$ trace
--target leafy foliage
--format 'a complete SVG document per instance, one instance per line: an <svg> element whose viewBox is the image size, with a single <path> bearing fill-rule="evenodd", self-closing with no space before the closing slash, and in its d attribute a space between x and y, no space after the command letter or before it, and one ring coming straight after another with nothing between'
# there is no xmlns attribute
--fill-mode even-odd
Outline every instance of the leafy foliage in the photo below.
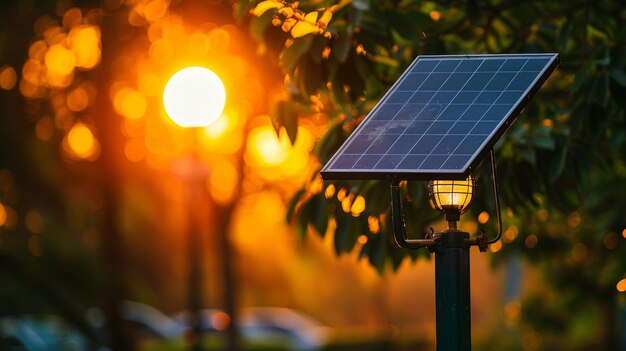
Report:
<svg viewBox="0 0 626 351"><path fill-rule="evenodd" d="M287 78L288 102L295 111L278 110L274 117L278 128L296 124L297 120L316 113L306 101L311 96L318 96L324 103L322 112L327 118L327 132L319 139L315 152L322 164L326 162L392 83L418 54L560 52L562 64L522 114L519 120L496 145L502 201L509 214L505 222L518 230L507 239L498 261L514 255L524 255L542 269L556 299L563 293L568 296L558 304L531 305L522 311L526 321L539 328L562 334L578 326L567 310L583 304L597 304L598 308L591 312L598 323L589 333L601 342L572 343L570 349L583 349L594 346L609 349L617 346L614 322L617 299L615 286L626 270L623 239L626 222L621 214L624 208L625 143L626 45L626 5L617 1L602 2L446 1L436 2L355 0L336 12L327 29L333 37L305 37L298 39L289 47L268 44L275 38L271 28L257 27L262 42L276 50ZM357 249L382 273L387 263L396 269L404 256L415 257L416 253L396 249L390 237L388 196L385 182L324 182L324 194L310 194L303 190L294 197L289 219L296 222L302 236L309 228L321 235L334 235L336 253ZM404 197L410 203L409 232L418 237L439 217L428 208L424 184L411 182L404 187ZM366 205L362 213L354 214L337 193L328 189L342 189L347 199L364 196ZM493 209L492 193L479 192L473 208L477 211ZM479 189L489 189L489 168L483 167L478 172ZM553 318L540 324L533 315L539 309L553 310ZM381 220L380 233L373 233L364 223L372 216ZM367 237L364 245L356 244L360 235ZM559 337L547 348L558 349ZM318 6L329 6L328 2L312 3ZM358 56L359 47L368 53ZM314 174L312 182L320 181Z"/></svg>

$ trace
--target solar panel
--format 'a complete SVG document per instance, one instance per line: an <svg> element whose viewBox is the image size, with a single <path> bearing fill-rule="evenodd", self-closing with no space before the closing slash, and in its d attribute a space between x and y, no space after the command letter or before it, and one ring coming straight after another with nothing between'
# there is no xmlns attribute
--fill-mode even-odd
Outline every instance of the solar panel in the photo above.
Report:
<svg viewBox="0 0 626 351"><path fill-rule="evenodd" d="M383 97L322 169L321 174L324 179L385 179L391 175L407 180L420 179L464 179L507 129L558 65L559 59L558 54L512 54L508 55L470 55L418 56L392 87Z"/></svg>

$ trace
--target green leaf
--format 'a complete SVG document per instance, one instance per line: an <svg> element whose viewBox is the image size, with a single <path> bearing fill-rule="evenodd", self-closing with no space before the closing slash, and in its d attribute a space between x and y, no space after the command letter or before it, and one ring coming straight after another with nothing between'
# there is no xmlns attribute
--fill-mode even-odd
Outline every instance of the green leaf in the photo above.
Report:
<svg viewBox="0 0 626 351"><path fill-rule="evenodd" d="M298 204L305 193L305 189L299 189L293 196L289 202L287 211L286 216L286 222L291 223L293 219L295 212L295 210Z"/></svg>
<svg viewBox="0 0 626 351"><path fill-rule="evenodd" d="M309 206L309 212L311 215L312 224L321 237L324 237L328 227L329 215L328 203L323 194L319 194L312 197L308 202L306 206Z"/></svg>
<svg viewBox="0 0 626 351"><path fill-rule="evenodd" d="M268 12L259 17L254 19L251 21L250 30L252 37L259 41L263 41L263 38L266 30L271 27L271 23L273 16L272 14Z"/></svg>
<svg viewBox="0 0 626 351"><path fill-rule="evenodd" d="M534 135L530 137L530 142L534 145L541 149L554 150L555 146L555 141L552 137L548 136L536 135Z"/></svg>
<svg viewBox="0 0 626 351"><path fill-rule="evenodd" d="M348 57L349 52L352 46L352 40L351 36L347 35L343 35L333 42L332 51L333 56L341 63L345 63Z"/></svg>
<svg viewBox="0 0 626 351"><path fill-rule="evenodd" d="M567 157L568 149L566 145L564 145L557 149L550 163L548 174L548 178L550 182L554 182L562 173L565 166Z"/></svg>
<svg viewBox="0 0 626 351"><path fill-rule="evenodd" d="M526 146L518 145L515 150L520 157L533 165L536 164L536 156L534 151L532 147L528 146Z"/></svg>
<svg viewBox="0 0 626 351"><path fill-rule="evenodd" d="M334 246L336 254L339 255L344 251L349 239L351 229L353 222L350 217L347 216L343 213L338 213L336 217L336 221L337 225L334 235Z"/></svg>
<svg viewBox="0 0 626 351"><path fill-rule="evenodd" d="M626 87L626 75L622 70L616 69L611 69L610 74L611 78L623 87Z"/></svg>
<svg viewBox="0 0 626 351"><path fill-rule="evenodd" d="M283 67L286 72L293 73L300 59L303 55L307 53L312 44L313 40L313 36L309 36L311 35L296 39L293 42L293 44L284 50L281 56L281 60Z"/></svg>

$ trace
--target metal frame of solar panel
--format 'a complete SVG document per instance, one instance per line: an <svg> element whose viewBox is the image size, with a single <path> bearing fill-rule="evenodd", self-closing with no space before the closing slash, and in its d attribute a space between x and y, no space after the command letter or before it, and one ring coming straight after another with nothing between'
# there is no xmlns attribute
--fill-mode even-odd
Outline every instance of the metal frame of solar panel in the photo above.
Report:
<svg viewBox="0 0 626 351"><path fill-rule="evenodd" d="M559 54L462 55L418 56L322 169L321 174L324 179L348 180L385 179L392 175L400 179L413 180L444 179L465 179L510 126L554 70L559 64Z"/></svg>

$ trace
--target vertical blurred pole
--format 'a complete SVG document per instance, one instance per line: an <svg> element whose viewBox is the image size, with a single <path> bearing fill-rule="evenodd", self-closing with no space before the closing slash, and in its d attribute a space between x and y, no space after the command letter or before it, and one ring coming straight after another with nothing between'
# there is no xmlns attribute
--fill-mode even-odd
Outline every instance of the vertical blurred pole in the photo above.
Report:
<svg viewBox="0 0 626 351"><path fill-rule="evenodd" d="M188 291L189 317L188 321L190 329L190 350L195 351L201 351L203 348L203 334L202 305L203 281L202 277L203 271L202 266L203 262L202 257L202 217L207 215L205 213L206 208L205 204L206 200L205 193L203 165L199 153L199 147L195 128L189 130L193 141L192 146L189 174L187 176L188 200L188 213L189 217L188 230L189 279Z"/></svg>
<svg viewBox="0 0 626 351"><path fill-rule="evenodd" d="M216 211L215 221L217 221L219 241L222 257L222 279L224 286L224 306L225 312L230 318L226 331L227 337L227 343L226 350L231 351L239 351L238 321L236 307L236 282L234 276L233 262L234 263L233 251L229 236L229 229L234 208L234 203L224 206L215 205Z"/></svg>
<svg viewBox="0 0 626 351"><path fill-rule="evenodd" d="M96 104L93 109L97 129L100 137L101 153L99 160L99 164L101 175L101 190L103 195L102 232L104 269L105 273L104 300L104 312L106 319L106 343L112 350L119 351L133 350L134 346L126 334L123 321L122 301L124 293L124 286L125 258L123 241L118 225L120 183L122 179L120 165L124 155L121 144L120 119L115 113L108 95L112 63L123 44L115 34L119 29L116 25L127 19L123 11L112 11L106 12L101 23L102 41L102 59L97 78L99 94L96 99Z"/></svg>
<svg viewBox="0 0 626 351"><path fill-rule="evenodd" d="M441 248L435 255L436 314L436 351L471 351L471 322L470 297L469 245L465 243L469 236L469 233L449 229L443 233L439 241Z"/></svg>

